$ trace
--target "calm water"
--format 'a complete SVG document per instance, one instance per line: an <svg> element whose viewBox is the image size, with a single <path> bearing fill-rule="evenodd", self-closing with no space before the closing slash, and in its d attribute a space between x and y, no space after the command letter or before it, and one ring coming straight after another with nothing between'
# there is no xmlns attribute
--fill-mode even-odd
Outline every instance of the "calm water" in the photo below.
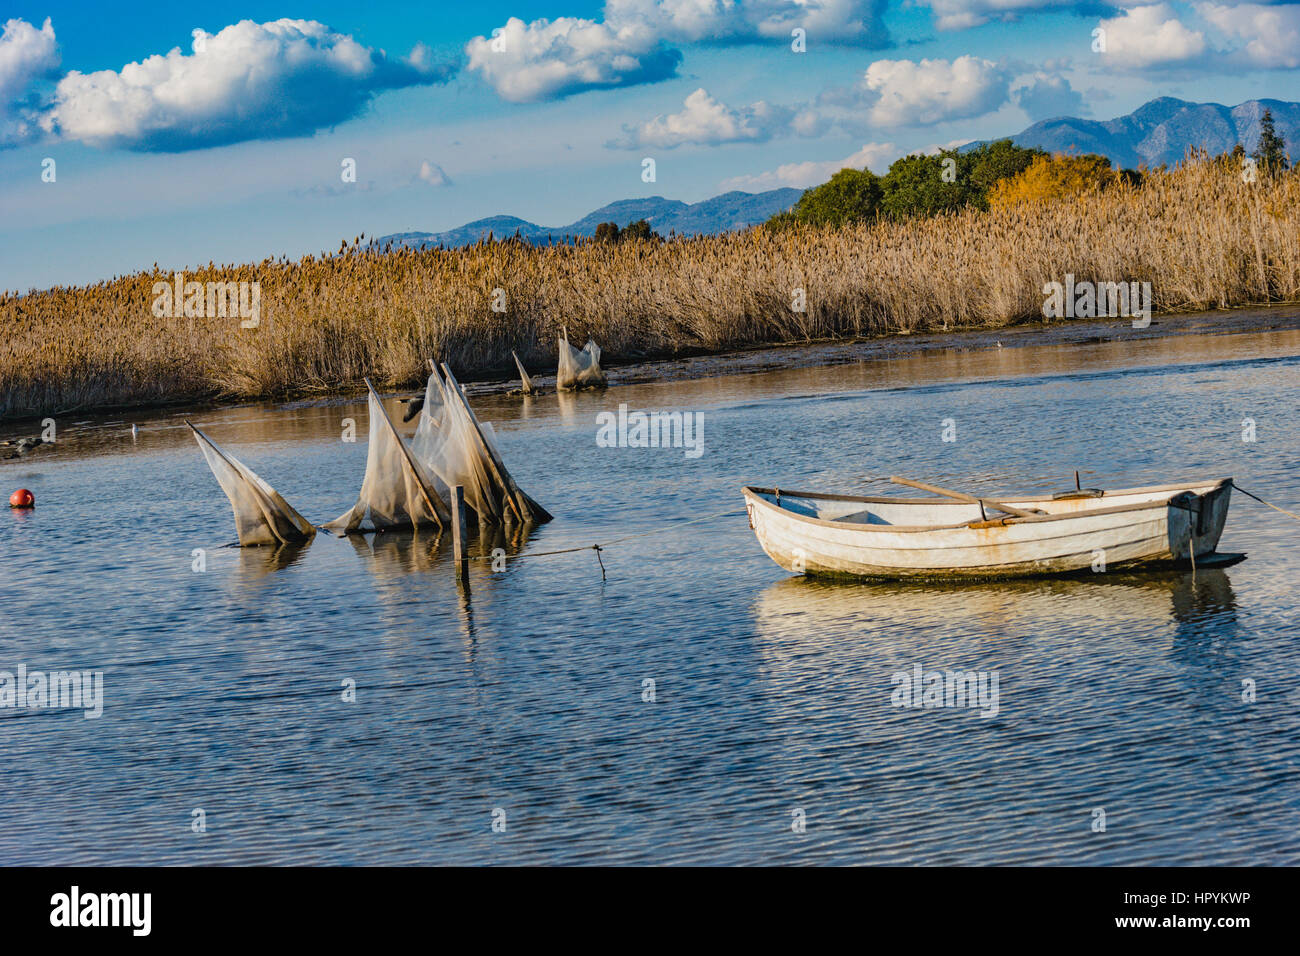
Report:
<svg viewBox="0 0 1300 956"><path fill-rule="evenodd" d="M819 584L791 578L761 552L743 515L740 484L879 493L892 472L979 491L1065 488L1080 467L1086 484L1115 487L1223 475L1293 511L1300 503L1300 332L927 355L888 362L615 389L602 395L478 401L519 483L558 517L519 545L526 554L656 531L607 547L604 583L593 552L511 559L502 574L476 562L467 599L456 588L448 545L427 534L317 539L293 553L234 549L230 509L177 415L142 421L138 442L125 424L61 422L60 445L0 468L3 491L31 487L38 510L0 514L0 670L103 670L104 716L88 721L77 711L0 709L0 751L6 782L0 808L1 863L1300 863L1300 637L1295 590L1298 524L1236 494L1221 548L1250 555L1233 568L960 586ZM196 416L214 440L259 472L312 521L330 520L352 505L364 470L366 411L358 404L227 409ZM971 710L910 710L891 706L892 673L923 668L998 671L1001 711L990 720ZM595 415L619 405L702 413L705 453L595 447ZM357 419L359 442L340 442L343 418ZM207 572L192 571L193 549L207 550ZM1256 422L1257 442L1242 442L1243 418ZM941 442L943 419L954 419L957 441ZM194 809L206 812L206 833L190 829ZM1257 702L1242 702L1244 680L1256 682ZM356 703L340 699L346 679L356 681ZM505 811L506 832L491 831L495 808ZM796 808L806 815L806 833L791 831ZM1096 809L1106 811L1106 832L1092 832Z"/></svg>

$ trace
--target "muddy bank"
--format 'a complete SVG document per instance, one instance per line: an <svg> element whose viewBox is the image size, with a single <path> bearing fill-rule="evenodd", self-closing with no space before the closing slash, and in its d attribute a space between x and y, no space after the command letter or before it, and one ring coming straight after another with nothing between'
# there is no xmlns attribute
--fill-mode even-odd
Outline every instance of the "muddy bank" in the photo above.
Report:
<svg viewBox="0 0 1300 956"><path fill-rule="evenodd" d="M1300 303L1277 306L1153 317L1148 328L1134 328L1130 319L1078 320L1067 322L1025 324L1000 328L894 335L855 339L773 344L740 350L647 361L624 365L604 364L611 387L657 381L671 381L776 370L833 366L940 351L979 351L987 349L1147 340L1174 336L1240 333L1300 329ZM518 380L503 382L477 382L465 387L473 394L492 394L519 388ZM555 373L541 374L529 368L534 383L548 389L554 387Z"/></svg>

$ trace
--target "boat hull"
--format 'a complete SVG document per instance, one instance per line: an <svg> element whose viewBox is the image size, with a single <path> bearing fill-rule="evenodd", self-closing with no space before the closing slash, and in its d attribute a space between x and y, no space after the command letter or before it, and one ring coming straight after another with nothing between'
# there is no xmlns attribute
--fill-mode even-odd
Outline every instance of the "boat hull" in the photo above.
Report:
<svg viewBox="0 0 1300 956"><path fill-rule="evenodd" d="M809 575L866 578L998 578L1059 574L1090 569L1098 571L1163 561L1190 562L1215 552L1226 519L1231 491L1231 479L1219 481L1108 492L1102 498L1059 500L1048 498L1007 499L1007 503L1023 508L1040 508L1054 512L1042 516L985 521L978 505L910 499L862 498L745 488L750 524L765 552L785 570ZM939 517L945 525L934 527L848 521L818 515L855 506L865 515L873 505L905 514L907 504ZM781 504L781 497L812 503L801 513Z"/></svg>

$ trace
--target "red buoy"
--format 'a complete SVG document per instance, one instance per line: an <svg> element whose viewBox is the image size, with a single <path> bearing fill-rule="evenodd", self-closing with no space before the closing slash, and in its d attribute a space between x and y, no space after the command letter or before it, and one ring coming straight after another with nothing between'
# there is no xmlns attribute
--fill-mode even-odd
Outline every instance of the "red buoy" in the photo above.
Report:
<svg viewBox="0 0 1300 956"><path fill-rule="evenodd" d="M16 509L34 508L34 496L30 490L26 489L19 489L12 494L9 499L9 507Z"/></svg>

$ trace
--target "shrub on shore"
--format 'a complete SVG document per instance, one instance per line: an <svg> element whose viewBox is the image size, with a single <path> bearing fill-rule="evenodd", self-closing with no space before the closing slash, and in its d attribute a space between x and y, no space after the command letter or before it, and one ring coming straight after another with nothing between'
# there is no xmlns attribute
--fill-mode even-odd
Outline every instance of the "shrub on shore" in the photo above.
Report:
<svg viewBox="0 0 1300 956"><path fill-rule="evenodd" d="M481 243L462 249L386 250L354 244L333 255L186 270L187 281L260 283L261 320L258 328L242 328L238 317L155 318L153 287L173 275L152 270L87 286L0 296L0 417L220 397L274 397L351 388L366 374L379 386L410 387L423 381L428 356L449 362L460 376L513 375L512 349L533 369L553 369L561 326L577 341L593 336L613 362L766 343L1006 324L1042 318L1043 284L1072 274L1081 281L1151 281L1158 312L1300 300L1300 172L1293 170L1248 183L1232 164L1198 158L1170 171L1148 173L1140 184L1120 179L1106 188L984 211L971 207L930 217L883 218L837 226L794 225L713 236L534 247L517 240Z"/></svg>
<svg viewBox="0 0 1300 956"><path fill-rule="evenodd" d="M826 184L805 191L793 208L774 217L766 224L775 229L794 225L839 226L869 222L875 218L879 210L883 194L880 178L867 169L845 168L834 174Z"/></svg>
<svg viewBox="0 0 1300 956"><path fill-rule="evenodd" d="M990 191L988 201L991 208L1002 208L1023 204L1037 204L1067 196L1081 195L1098 191L1122 180L1105 157L1094 155L1039 156L1024 170L1016 175L997 182Z"/></svg>

